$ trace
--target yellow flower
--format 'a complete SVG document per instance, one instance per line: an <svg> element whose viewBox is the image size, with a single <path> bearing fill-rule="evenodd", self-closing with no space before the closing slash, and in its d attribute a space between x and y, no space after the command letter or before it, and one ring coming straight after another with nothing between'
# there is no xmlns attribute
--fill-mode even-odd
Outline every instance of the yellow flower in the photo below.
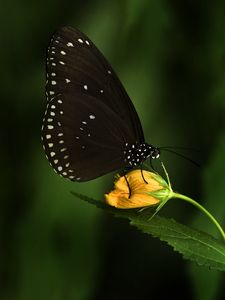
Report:
<svg viewBox="0 0 225 300"><path fill-rule="evenodd" d="M155 173L150 172L143 170L143 174L144 178L148 183L144 181L140 170L134 170L126 174L126 179L122 175L114 184L114 190L109 193L105 195L106 202L110 205L121 209L138 208L148 206L156 205L163 201L168 200L171 191L169 186L161 176ZM129 199L129 190L127 182L128 181L130 188L131 194Z"/></svg>

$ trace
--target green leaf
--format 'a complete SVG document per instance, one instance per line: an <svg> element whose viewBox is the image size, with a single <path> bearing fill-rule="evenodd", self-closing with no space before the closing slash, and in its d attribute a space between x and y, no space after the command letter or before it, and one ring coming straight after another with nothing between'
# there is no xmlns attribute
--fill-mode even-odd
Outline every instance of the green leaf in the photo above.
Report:
<svg viewBox="0 0 225 300"><path fill-rule="evenodd" d="M211 236L207 234L190 228L177 222L174 220L160 217L156 217L150 223L146 219L141 221L139 217L135 220L131 220L131 224L135 226L144 232L152 235L159 238L163 241L167 242L171 246L177 251L182 254L184 258L194 261L201 265L207 266L213 269L221 270L225 271L225 246L220 242L215 239Z"/></svg>
<svg viewBox="0 0 225 300"><path fill-rule="evenodd" d="M173 249L181 254L186 259L196 262L197 264L221 271L225 271L225 245L221 242L206 233L193 229L179 223L172 219L155 216L151 221L149 220L152 214L149 209L142 210L141 213L139 209L125 210L119 210L115 208L107 206L104 202L97 201L91 198L76 193L72 193L77 197L90 203L100 208L104 209L118 217L128 218L130 220L130 224L136 227L143 232L158 238L173 247Z"/></svg>

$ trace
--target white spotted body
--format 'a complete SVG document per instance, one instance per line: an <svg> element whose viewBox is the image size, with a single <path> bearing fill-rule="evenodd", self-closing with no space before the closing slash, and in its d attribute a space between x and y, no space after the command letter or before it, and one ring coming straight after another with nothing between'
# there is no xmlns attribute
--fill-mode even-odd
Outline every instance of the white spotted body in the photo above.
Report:
<svg viewBox="0 0 225 300"><path fill-rule="evenodd" d="M160 153L159 149L153 146L146 143L137 144L130 144L126 143L124 149L124 160L126 163L128 168L129 167L135 167L139 166L148 158L155 159L159 158L160 154Z"/></svg>

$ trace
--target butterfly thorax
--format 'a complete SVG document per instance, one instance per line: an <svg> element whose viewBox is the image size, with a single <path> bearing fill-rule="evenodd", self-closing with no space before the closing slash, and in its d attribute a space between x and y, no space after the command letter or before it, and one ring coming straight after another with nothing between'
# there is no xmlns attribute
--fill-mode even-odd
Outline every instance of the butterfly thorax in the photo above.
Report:
<svg viewBox="0 0 225 300"><path fill-rule="evenodd" d="M146 143L137 144L133 144L125 143L124 150L124 160L127 165L130 166L134 167L139 165L141 164L148 158L154 159L159 158L160 154L160 150L157 148L153 146Z"/></svg>

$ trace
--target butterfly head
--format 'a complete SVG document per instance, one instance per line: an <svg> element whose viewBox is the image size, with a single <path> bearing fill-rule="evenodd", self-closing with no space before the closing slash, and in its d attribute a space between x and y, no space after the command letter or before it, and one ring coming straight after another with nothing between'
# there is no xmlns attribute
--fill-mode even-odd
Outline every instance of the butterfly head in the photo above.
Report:
<svg viewBox="0 0 225 300"><path fill-rule="evenodd" d="M158 159L160 156L160 150L156 147L149 145L149 153L148 157L152 158L153 159Z"/></svg>

